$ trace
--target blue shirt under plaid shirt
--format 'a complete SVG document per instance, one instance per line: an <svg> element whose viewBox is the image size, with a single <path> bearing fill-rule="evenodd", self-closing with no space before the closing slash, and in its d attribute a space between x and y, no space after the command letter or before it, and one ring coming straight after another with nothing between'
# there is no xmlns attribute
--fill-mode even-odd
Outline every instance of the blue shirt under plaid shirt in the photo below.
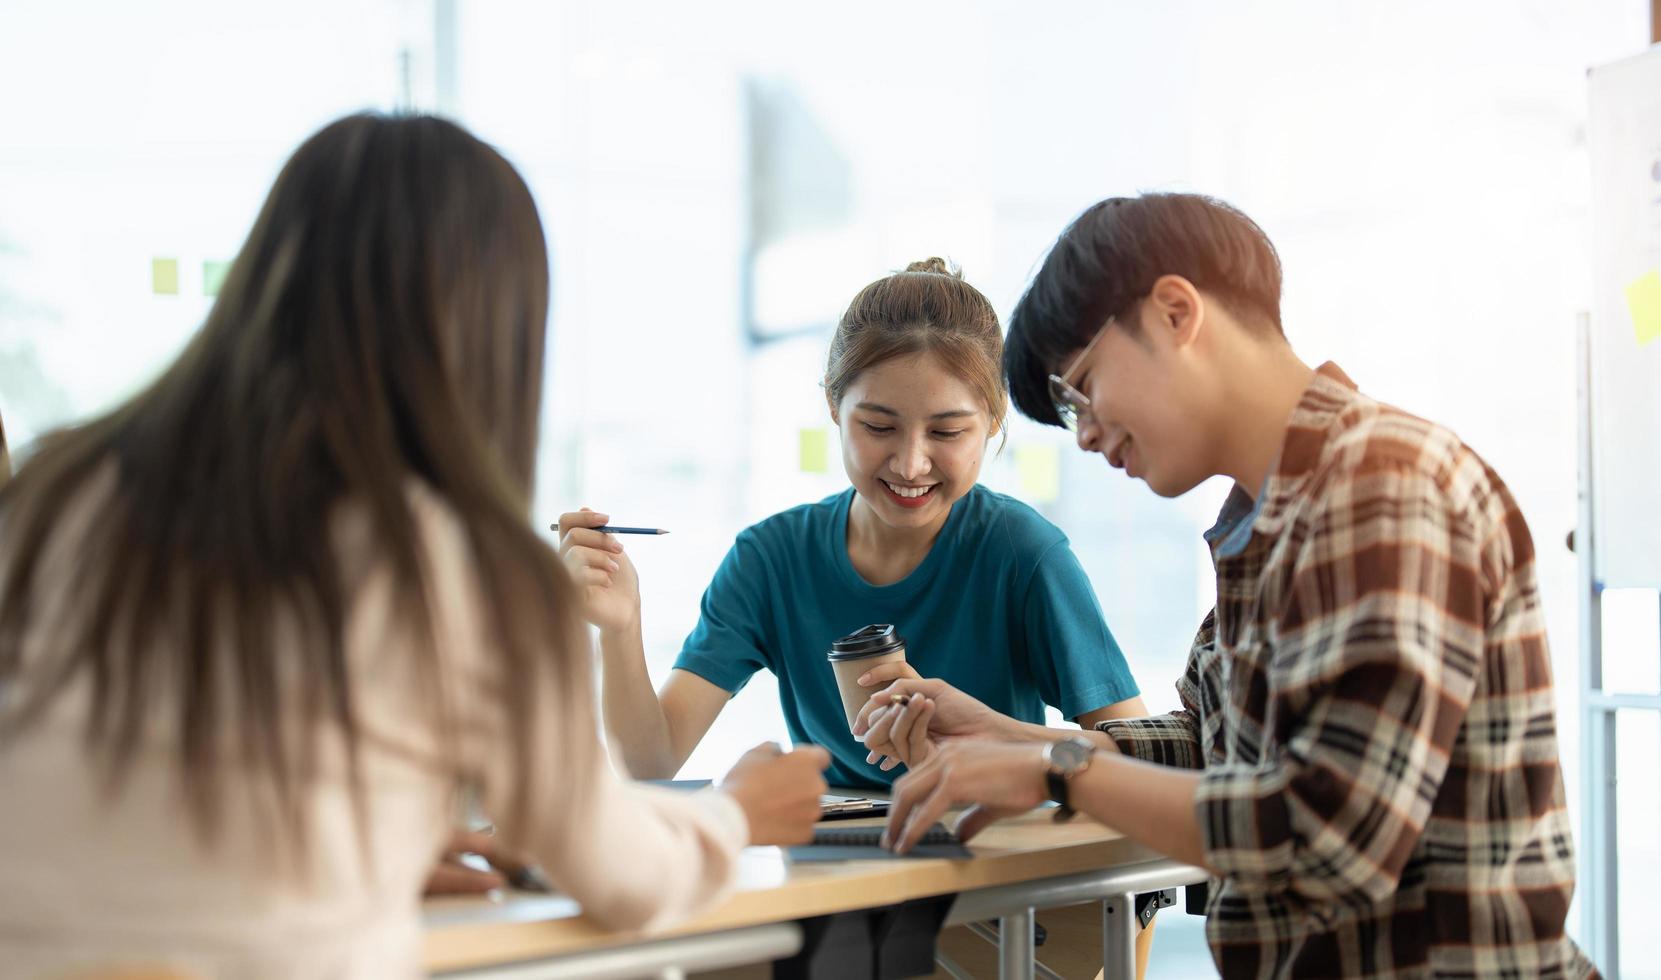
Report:
<svg viewBox="0 0 1661 980"><path fill-rule="evenodd" d="M1516 503L1498 476L1450 431L1363 396L1335 365L1322 366L1290 419L1280 458L1255 501L1236 487L1209 539L1217 572L1217 604L1200 629L1178 688L1183 710L1154 718L1112 720L1099 725L1127 756L1203 771L1196 801L1207 863L1219 874L1207 906L1207 933L1215 961L1226 977L1585 977L1596 972L1563 929L1575 881L1573 855L1559 763L1550 664L1530 536Z"/></svg>

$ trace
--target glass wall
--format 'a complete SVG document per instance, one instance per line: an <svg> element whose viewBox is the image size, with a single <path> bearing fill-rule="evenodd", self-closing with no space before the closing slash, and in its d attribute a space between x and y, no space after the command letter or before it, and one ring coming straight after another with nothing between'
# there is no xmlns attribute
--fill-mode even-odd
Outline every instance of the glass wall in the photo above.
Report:
<svg viewBox="0 0 1661 980"><path fill-rule="evenodd" d="M695 620L700 592L739 528L773 512L844 488L838 440L818 386L829 328L859 286L918 257L946 255L1007 314L1053 236L1099 197L1155 189L1199 190L1231 200L1260 222L1283 253L1287 334L1307 361L1337 360L1369 393L1453 426L1507 478L1535 532L1559 683L1565 764L1575 779L1576 577L1562 537L1574 524L1574 315L1589 306L1584 69L1637 52L1647 37L1647 6L1635 0L1376 4L1175 2L1162 4L842 3L813 10L756 2L722 5L484 0L293 0L280 6L186 2L67 4L12 0L0 14L0 409L15 444L111 403L152 375L198 324L279 163L305 135L344 111L411 106L448 112L500 147L528 176L549 229L555 270L548 408L536 506L541 523L582 504L674 533L627 544L641 570L649 663L661 679ZM1072 448L1062 434L1016 419L984 482L1031 502L1069 533L1154 711L1175 706L1173 684L1212 587L1198 532L1209 524L1225 487L1166 502ZM729 707L684 774L712 776L750 743L784 734L771 677L760 677ZM1654 612L1605 633L1611 652L1653 642Z"/></svg>

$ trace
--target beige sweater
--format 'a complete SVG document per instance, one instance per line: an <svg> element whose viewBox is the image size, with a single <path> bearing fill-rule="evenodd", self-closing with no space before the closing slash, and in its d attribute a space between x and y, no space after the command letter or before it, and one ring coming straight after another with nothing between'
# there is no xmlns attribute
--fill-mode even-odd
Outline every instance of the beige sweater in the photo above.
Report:
<svg viewBox="0 0 1661 980"><path fill-rule="evenodd" d="M337 745L325 745L328 773L311 797L312 837L303 855L283 854L265 816L270 810L251 781L230 780L223 837L210 849L197 840L181 804L166 732L156 727L141 745L123 791L106 797L81 747L87 691L81 686L57 701L46 722L0 749L0 977L55 977L119 965L163 965L200 977L392 977L420 975L420 894L424 878L454 827L458 782L429 762L436 736L418 710L404 641L391 614L391 571L372 559L359 559L346 641L368 742L362 759L370 796L368 856L359 847ZM688 796L629 783L609 770L597 732L575 745L561 744L550 726L536 736L535 813L530 849L557 884L605 926L654 929L711 904L728 886L749 831L738 803L718 790ZM463 765L481 776L478 789L487 813L504 813L508 782L503 735L477 693L490 675L478 617L482 608L461 529L439 500L417 490L411 494L434 568L446 694L467 723ZM591 770L593 791L578 798L562 790L568 774ZM73 548L64 548L48 567L73 586ZM368 539L350 519L342 521L342 555ZM76 511L87 520L96 510L94 493Z"/></svg>

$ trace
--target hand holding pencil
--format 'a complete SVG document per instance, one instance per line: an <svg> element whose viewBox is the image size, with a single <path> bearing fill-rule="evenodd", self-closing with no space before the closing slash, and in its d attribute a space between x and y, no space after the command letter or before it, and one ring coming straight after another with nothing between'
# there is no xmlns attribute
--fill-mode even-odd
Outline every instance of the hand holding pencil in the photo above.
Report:
<svg viewBox="0 0 1661 980"><path fill-rule="evenodd" d="M430 871L423 892L428 896L478 894L509 887L525 891L546 892L551 890L545 874L535 865L513 857L502 851L492 832L457 830Z"/></svg>
<svg viewBox="0 0 1661 980"><path fill-rule="evenodd" d="M656 529L632 528L614 530L608 527L609 515L584 508L580 511L563 514L556 526L560 534L559 554L583 596L584 613L588 621L603 631L622 632L638 629L640 618L640 601L638 575L616 534L621 533L664 533Z"/></svg>

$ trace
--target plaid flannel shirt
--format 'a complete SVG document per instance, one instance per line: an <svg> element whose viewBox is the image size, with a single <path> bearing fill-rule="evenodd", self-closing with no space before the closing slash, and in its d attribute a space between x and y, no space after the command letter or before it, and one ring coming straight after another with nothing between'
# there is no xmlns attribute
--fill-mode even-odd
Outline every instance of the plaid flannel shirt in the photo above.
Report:
<svg viewBox="0 0 1661 980"><path fill-rule="evenodd" d="M1207 905L1207 934L1218 968L1227 977L1583 977L1596 972L1564 932L1575 867L1560 771L1549 657L1529 533L1515 502L1497 475L1451 432L1362 396L1335 365L1323 365L1292 416L1279 460L1255 503L1237 487L1208 537L1217 570L1217 605L1199 631L1178 689L1184 710L1155 718L1112 720L1098 725L1130 757L1203 771L1195 803L1208 864L1220 874Z"/></svg>

